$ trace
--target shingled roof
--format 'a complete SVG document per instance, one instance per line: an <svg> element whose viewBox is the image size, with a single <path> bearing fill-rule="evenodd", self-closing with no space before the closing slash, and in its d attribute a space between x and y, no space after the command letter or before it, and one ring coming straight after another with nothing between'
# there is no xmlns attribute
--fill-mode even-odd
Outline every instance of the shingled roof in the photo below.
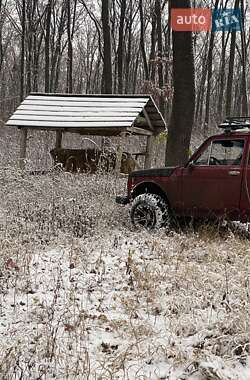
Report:
<svg viewBox="0 0 250 380"><path fill-rule="evenodd" d="M118 135L122 132L130 132L134 134L142 134L149 135L158 133L166 128L165 122L154 101L151 96L147 95L82 95L54 94L32 93L21 104L10 118L6 124L7 126L41 130L62 130L68 132L75 132L83 134L100 135Z"/></svg>

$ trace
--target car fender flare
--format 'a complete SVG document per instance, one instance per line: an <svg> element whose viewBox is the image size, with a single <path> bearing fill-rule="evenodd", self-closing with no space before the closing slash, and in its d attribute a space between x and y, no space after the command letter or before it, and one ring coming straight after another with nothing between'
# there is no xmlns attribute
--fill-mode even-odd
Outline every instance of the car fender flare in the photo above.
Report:
<svg viewBox="0 0 250 380"><path fill-rule="evenodd" d="M159 184L152 180L148 180L150 181L142 181L136 184L132 191L131 192L131 199L132 199L136 198L134 197L143 193L137 190L140 188L147 187L148 184L152 189L152 187L157 190L157 192L152 192L159 195L162 195L167 201L169 205L169 201L168 196L165 190L163 190L162 186L159 185Z"/></svg>

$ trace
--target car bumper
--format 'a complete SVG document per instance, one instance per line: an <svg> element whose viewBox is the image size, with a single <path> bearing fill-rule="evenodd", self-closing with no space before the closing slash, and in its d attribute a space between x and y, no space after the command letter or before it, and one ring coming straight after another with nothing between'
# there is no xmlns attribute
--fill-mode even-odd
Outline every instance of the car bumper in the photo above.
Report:
<svg viewBox="0 0 250 380"><path fill-rule="evenodd" d="M117 204L123 205L127 205L129 202L129 197L127 196L117 196L116 199L115 198Z"/></svg>

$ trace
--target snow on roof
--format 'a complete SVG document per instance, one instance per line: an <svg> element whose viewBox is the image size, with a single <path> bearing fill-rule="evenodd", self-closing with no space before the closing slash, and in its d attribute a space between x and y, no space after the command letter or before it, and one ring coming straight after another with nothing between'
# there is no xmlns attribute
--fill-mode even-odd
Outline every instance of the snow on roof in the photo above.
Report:
<svg viewBox="0 0 250 380"><path fill-rule="evenodd" d="M7 122L6 125L21 128L27 128L53 130L61 129L65 131L76 132L84 134L109 135L116 135L126 130L138 134L147 134L158 133L166 128L165 122L154 101L150 95L86 95L50 94L32 93L21 104Z"/></svg>

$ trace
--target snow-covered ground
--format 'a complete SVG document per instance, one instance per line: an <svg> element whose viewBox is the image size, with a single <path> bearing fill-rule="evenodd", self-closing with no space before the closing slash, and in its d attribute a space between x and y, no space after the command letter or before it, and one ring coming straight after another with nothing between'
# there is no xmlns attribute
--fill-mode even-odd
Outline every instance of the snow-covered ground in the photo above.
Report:
<svg viewBox="0 0 250 380"><path fill-rule="evenodd" d="M74 176L62 174L39 177L23 177L10 170L0 171L0 199L1 211L0 264L0 379L72 379L191 380L250 380L250 250L249 241L238 234L211 226L203 226L197 230L148 232L132 230L128 220L128 209L114 205L114 194L124 189L126 182L107 176Z"/></svg>

